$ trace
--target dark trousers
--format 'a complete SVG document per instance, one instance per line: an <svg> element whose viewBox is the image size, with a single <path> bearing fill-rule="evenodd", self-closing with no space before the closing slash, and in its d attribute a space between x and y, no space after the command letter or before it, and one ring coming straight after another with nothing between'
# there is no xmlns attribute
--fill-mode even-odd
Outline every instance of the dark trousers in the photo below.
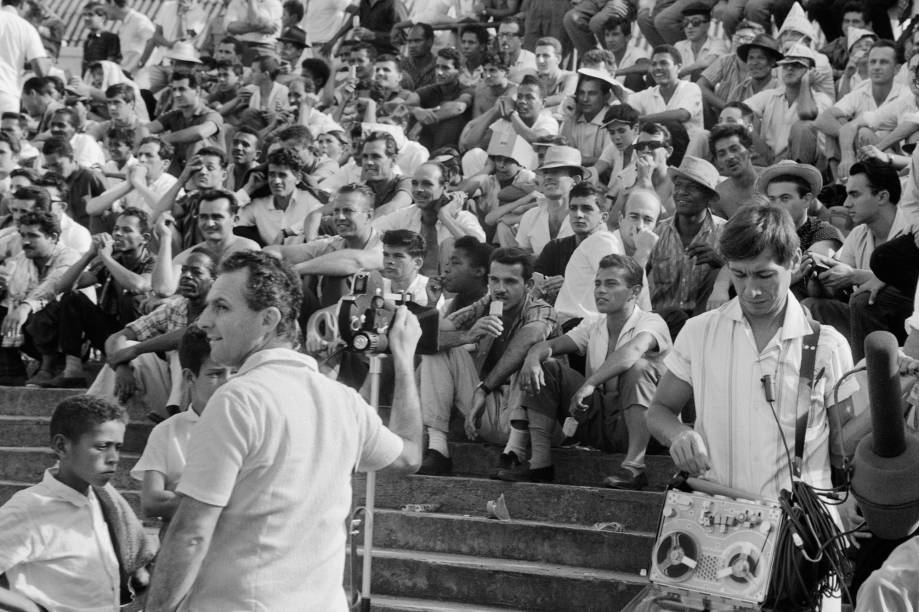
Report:
<svg viewBox="0 0 919 612"><path fill-rule="evenodd" d="M912 295L908 296L891 286L887 286L880 290L872 305L868 304L869 294L865 293L854 295L849 302L851 321L851 338L853 359L856 363L864 357L864 341L868 334L874 331L889 331L896 336L898 344L902 346L906 339L904 322L913 312L913 302Z"/></svg>
<svg viewBox="0 0 919 612"><path fill-rule="evenodd" d="M109 336L123 328L125 324L135 319L138 315L134 306L135 296L126 293L119 301L119 310L124 311L122 316L115 316L105 312L82 293L74 291L63 294L59 300L50 304L31 319L27 331L32 338L39 352L44 355L54 355L61 352L69 356L83 356L83 342L88 340L93 347L101 350Z"/></svg>
<svg viewBox="0 0 919 612"><path fill-rule="evenodd" d="M25 339L25 344L19 347L0 347L0 377L23 377L27 374L22 360L21 353L25 353L35 358L40 356L28 332L28 325L34 318L34 314L31 314L22 328ZM0 322L6 317L8 310L6 307L0 306Z"/></svg>

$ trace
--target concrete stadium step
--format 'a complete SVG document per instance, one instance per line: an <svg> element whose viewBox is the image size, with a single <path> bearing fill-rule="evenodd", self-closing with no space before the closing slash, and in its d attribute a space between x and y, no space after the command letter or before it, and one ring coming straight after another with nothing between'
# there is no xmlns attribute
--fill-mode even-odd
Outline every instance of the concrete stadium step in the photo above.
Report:
<svg viewBox="0 0 919 612"><path fill-rule="evenodd" d="M49 443L49 433L50 417L38 416L7 416L0 413L0 447L41 447ZM124 438L123 451L140 454L143 450L150 432L153 427L153 422L129 422Z"/></svg>
<svg viewBox="0 0 919 612"><path fill-rule="evenodd" d="M371 593L371 612L524 612L523 610L501 607L484 606L477 604L469 604L448 602L425 599L413 599L378 595Z"/></svg>
<svg viewBox="0 0 919 612"><path fill-rule="evenodd" d="M515 520L547 522L571 525L591 526L596 523L618 522L629 532L655 533L664 501L663 493L622 491L588 487L576 487L556 484L510 483L493 480L463 477L408 476L403 478L383 475L377 478L375 497L377 508L399 509L405 504L440 503L439 513L486 517L486 504L503 494L511 518ZM354 504L359 505L364 503L366 491L365 477L357 474L352 481Z"/></svg>
<svg viewBox="0 0 919 612"><path fill-rule="evenodd" d="M623 454L609 454L594 450L579 448L566 449L552 448L552 455L555 471L555 483L560 484L582 485L595 487L602 486L603 479L619 468L623 459ZM498 464L503 447L473 442L451 442L450 446L454 469L454 473L469 476L489 477ZM677 470L669 456L647 456L646 460L649 489L663 491Z"/></svg>
<svg viewBox="0 0 919 612"><path fill-rule="evenodd" d="M33 484L41 481L45 469L55 464L56 458L53 452L47 447L7 447L0 447L0 480ZM140 491L141 483L132 479L129 472L139 458L139 454L133 453L122 453L117 473L112 480L113 485L119 490Z"/></svg>
<svg viewBox="0 0 919 612"><path fill-rule="evenodd" d="M43 416L50 417L57 404L66 398L85 393L87 389L48 389L32 387L0 387L0 413L10 416ZM128 401L127 408L130 420L139 423L150 423L145 416L149 410L143 403L135 401Z"/></svg>
<svg viewBox="0 0 919 612"><path fill-rule="evenodd" d="M607 612L621 609L648 583L646 578L628 573L530 562L398 549L373 549L371 592L384 596L430 599L498 607L509 607L535 611L577 610L587 612Z"/></svg>
<svg viewBox="0 0 919 612"><path fill-rule="evenodd" d="M544 522L515 520L507 521L450 514L405 512L378 508L374 514L374 546L386 549L400 549L466 555L479 557L550 563L571 566L586 566L597 569L626 572L637 574L648 566L649 553L654 541L652 534L631 532L618 533L579 526L562 525Z"/></svg>

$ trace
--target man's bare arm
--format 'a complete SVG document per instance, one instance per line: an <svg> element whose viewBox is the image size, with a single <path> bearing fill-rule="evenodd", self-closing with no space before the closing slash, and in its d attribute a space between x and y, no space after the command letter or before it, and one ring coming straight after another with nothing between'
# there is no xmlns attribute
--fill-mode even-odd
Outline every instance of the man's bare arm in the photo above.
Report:
<svg viewBox="0 0 919 612"><path fill-rule="evenodd" d="M210 545L214 530L223 508L204 503L184 495L180 503L158 555L145 608L146 612L171 612L177 609L180 603L187 595L195 581Z"/></svg>
<svg viewBox="0 0 919 612"><path fill-rule="evenodd" d="M545 339L544 327L540 324L527 324L512 337L500 359L488 374L484 377L482 382L489 388L497 389L513 374L519 371L528 352L533 346Z"/></svg>

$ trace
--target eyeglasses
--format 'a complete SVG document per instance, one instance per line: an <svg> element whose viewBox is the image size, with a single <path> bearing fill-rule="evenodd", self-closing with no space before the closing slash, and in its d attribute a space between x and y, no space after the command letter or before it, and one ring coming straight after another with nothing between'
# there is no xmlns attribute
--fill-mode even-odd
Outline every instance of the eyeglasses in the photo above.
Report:
<svg viewBox="0 0 919 612"><path fill-rule="evenodd" d="M701 17L696 17L694 18L683 19L682 23L683 27L690 26L697 27L708 22L709 21Z"/></svg>
<svg viewBox="0 0 919 612"><path fill-rule="evenodd" d="M732 37L732 40L737 43L744 44L752 43L755 38L755 35L744 35L735 33Z"/></svg>
<svg viewBox="0 0 919 612"><path fill-rule="evenodd" d="M519 32L509 33L511 32L498 32L497 36L499 37L497 38L505 38L518 37L520 36Z"/></svg>
<svg viewBox="0 0 919 612"><path fill-rule="evenodd" d="M640 142L636 142L632 147L637 151L653 151L659 148L664 148L667 146L665 143L658 141L644 141Z"/></svg>

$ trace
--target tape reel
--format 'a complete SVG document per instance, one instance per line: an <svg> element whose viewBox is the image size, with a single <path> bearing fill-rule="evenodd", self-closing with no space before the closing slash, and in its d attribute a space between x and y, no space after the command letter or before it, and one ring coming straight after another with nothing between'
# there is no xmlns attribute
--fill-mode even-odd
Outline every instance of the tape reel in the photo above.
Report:
<svg viewBox="0 0 919 612"><path fill-rule="evenodd" d="M761 579L760 555L757 549L749 543L738 543L728 548L722 556L722 565L716 574L719 580L727 579L741 585L751 585Z"/></svg>
<svg viewBox="0 0 919 612"><path fill-rule="evenodd" d="M674 531L660 538L654 553L654 560L657 570L663 575L677 582L685 581L693 575L698 564L700 550L698 542L694 537L687 533L679 531Z"/></svg>

